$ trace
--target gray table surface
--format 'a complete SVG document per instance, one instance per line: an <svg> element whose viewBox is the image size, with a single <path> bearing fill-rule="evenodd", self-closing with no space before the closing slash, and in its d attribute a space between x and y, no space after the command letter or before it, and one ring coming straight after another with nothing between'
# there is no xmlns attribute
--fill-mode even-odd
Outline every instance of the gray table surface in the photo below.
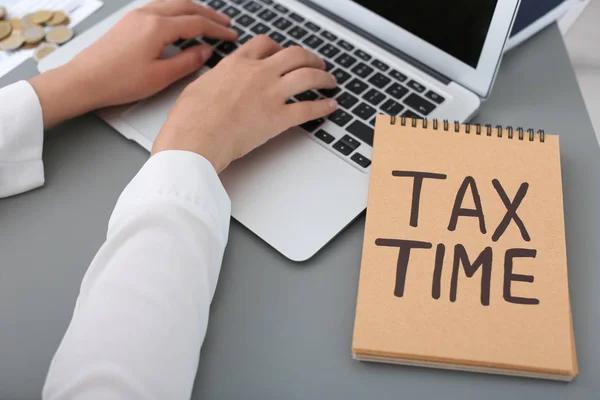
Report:
<svg viewBox="0 0 600 400"><path fill-rule="evenodd" d="M492 97L482 106L477 122L539 128L560 134L571 295L580 374L572 384L356 362L351 359L350 352L364 222L363 216L307 264L295 264L282 257L234 220L207 333L193 395L197 399L277 398L296 399L434 398L455 399L596 399L600 397L600 277L598 265L600 258L600 151L558 28L551 27L505 57ZM48 365L67 327L83 275L105 236L108 218L121 191L149 156L144 150L119 135L94 115L87 115L68 122L48 132L44 152L47 184L41 189L0 201L0 399L31 399L39 397ZM35 63L29 62L0 80L0 86L35 75ZM119 0L106 0L105 7L79 26L80 32L119 7Z"/></svg>

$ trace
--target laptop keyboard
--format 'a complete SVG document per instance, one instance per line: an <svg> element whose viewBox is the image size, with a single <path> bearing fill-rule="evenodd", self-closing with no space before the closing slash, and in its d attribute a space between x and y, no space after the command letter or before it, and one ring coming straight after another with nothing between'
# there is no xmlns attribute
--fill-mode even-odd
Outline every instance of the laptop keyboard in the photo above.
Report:
<svg viewBox="0 0 600 400"><path fill-rule="evenodd" d="M239 34L238 43L225 42L208 38L176 41L174 46L184 49L206 42L215 48L212 58L205 64L210 68L216 66L220 61L256 35L265 34L285 47L300 45L320 55L326 62L326 69L337 77L338 87L334 89L311 90L297 95L287 102L308 101L324 98L335 98L340 107L328 117L304 123L301 127L323 145L364 171L370 166L371 160L360 153L361 147L372 146L376 113L424 119L445 101L444 97L378 59L306 18L271 0L198 0L207 6L227 15L232 19L232 26ZM332 133L331 126L337 126L346 132L337 139Z"/></svg>

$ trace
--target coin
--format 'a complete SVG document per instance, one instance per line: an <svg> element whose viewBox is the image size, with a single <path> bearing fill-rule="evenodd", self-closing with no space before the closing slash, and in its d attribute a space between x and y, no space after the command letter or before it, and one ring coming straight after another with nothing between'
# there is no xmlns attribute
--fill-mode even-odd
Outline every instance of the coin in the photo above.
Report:
<svg viewBox="0 0 600 400"><path fill-rule="evenodd" d="M21 48L22 49L26 50L29 49L33 49L37 48L40 43L27 43L25 42Z"/></svg>
<svg viewBox="0 0 600 400"><path fill-rule="evenodd" d="M37 25L33 20L33 18L34 14L28 14L23 17L22 17L20 21L23 28L24 27L37 26Z"/></svg>
<svg viewBox="0 0 600 400"><path fill-rule="evenodd" d="M42 44L34 53L34 59L38 62L39 62L44 58L53 52L57 49L58 49L58 46L54 44Z"/></svg>
<svg viewBox="0 0 600 400"><path fill-rule="evenodd" d="M65 26L59 26L50 30L46 35L46 41L49 43L59 44L63 44L67 42L72 38L74 34L72 30Z"/></svg>
<svg viewBox="0 0 600 400"><path fill-rule="evenodd" d="M4 6L0 6L0 20L4 19L6 17L7 13L7 11L5 7Z"/></svg>
<svg viewBox="0 0 600 400"><path fill-rule="evenodd" d="M55 11L51 19L45 23L45 24L49 26L53 26L62 25L67 23L68 19L67 15L64 12L60 11Z"/></svg>
<svg viewBox="0 0 600 400"><path fill-rule="evenodd" d="M43 24L52 19L53 15L53 12L45 10L35 12L32 17L33 22L39 25Z"/></svg>
<svg viewBox="0 0 600 400"><path fill-rule="evenodd" d="M15 35L12 35L8 38L0 42L0 48L3 50L9 51L11 50L15 50L19 48L23 45L25 41L24 37L18 34L13 34Z"/></svg>
<svg viewBox="0 0 600 400"><path fill-rule="evenodd" d="M0 21L0 40L2 40L8 37L11 33L13 29L11 24L7 21Z"/></svg>
<svg viewBox="0 0 600 400"><path fill-rule="evenodd" d="M45 30L42 28L38 26L33 26L29 27L26 27L23 31L23 35L25 38L26 43L31 44L36 44L40 42L44 39L45 35Z"/></svg>
<svg viewBox="0 0 600 400"><path fill-rule="evenodd" d="M8 21L11 23L14 32L15 31L19 31L23 29L23 26L20 19L12 19Z"/></svg>

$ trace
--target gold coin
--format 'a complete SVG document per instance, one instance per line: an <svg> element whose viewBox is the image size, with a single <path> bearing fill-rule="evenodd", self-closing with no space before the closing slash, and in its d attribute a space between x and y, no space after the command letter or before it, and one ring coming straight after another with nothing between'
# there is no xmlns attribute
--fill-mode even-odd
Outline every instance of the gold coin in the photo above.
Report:
<svg viewBox="0 0 600 400"><path fill-rule="evenodd" d="M21 20L17 19L12 19L8 21L11 23L14 32L15 30L18 31L19 31L23 29L23 25L21 24Z"/></svg>
<svg viewBox="0 0 600 400"><path fill-rule="evenodd" d="M28 49L32 49L37 48L40 43L29 43L25 42L21 48L26 50Z"/></svg>
<svg viewBox="0 0 600 400"><path fill-rule="evenodd" d="M72 30L65 26L59 26L54 28L47 32L46 36L46 40L48 43L52 43L61 45L67 42L72 38L74 34Z"/></svg>
<svg viewBox="0 0 600 400"><path fill-rule="evenodd" d="M66 24L68 20L68 18L66 14L62 11L55 11L51 19L45 23L46 25L50 26L54 26Z"/></svg>
<svg viewBox="0 0 600 400"><path fill-rule="evenodd" d="M5 7L4 6L0 6L0 20L4 19L6 17L7 13L7 11Z"/></svg>
<svg viewBox="0 0 600 400"><path fill-rule="evenodd" d="M53 15L53 12L45 10L35 12L32 17L33 22L39 25L43 24L47 22L52 19Z"/></svg>
<svg viewBox="0 0 600 400"><path fill-rule="evenodd" d="M8 37L11 33L13 29L11 23L7 21L0 21L0 40L2 40Z"/></svg>
<svg viewBox="0 0 600 400"><path fill-rule="evenodd" d="M58 46L53 44L42 44L34 53L34 59L38 62L39 62L44 58L53 52L57 49L58 49Z"/></svg>
<svg viewBox="0 0 600 400"><path fill-rule="evenodd" d="M33 26L29 27L26 27L22 32L22 33L25 38L26 43L31 44L36 44L40 42L44 39L45 35L45 30L42 28L38 26Z"/></svg>
<svg viewBox="0 0 600 400"><path fill-rule="evenodd" d="M0 48L7 51L19 49L24 43L26 39L22 36L18 34L13 34L15 35L12 35L8 38L0 42Z"/></svg>

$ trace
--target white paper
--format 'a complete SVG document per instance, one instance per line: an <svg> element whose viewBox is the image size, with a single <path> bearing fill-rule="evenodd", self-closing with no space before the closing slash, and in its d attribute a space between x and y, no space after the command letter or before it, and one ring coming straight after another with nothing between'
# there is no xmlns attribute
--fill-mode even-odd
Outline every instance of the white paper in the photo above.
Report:
<svg viewBox="0 0 600 400"><path fill-rule="evenodd" d="M0 0L0 5L5 6L8 12L6 19L15 18L20 18L32 12L43 10L60 10L68 13L71 28L78 24L101 7L103 4L101 0ZM23 62L32 56L35 50L19 50L11 52L0 51L0 78L18 66Z"/></svg>

